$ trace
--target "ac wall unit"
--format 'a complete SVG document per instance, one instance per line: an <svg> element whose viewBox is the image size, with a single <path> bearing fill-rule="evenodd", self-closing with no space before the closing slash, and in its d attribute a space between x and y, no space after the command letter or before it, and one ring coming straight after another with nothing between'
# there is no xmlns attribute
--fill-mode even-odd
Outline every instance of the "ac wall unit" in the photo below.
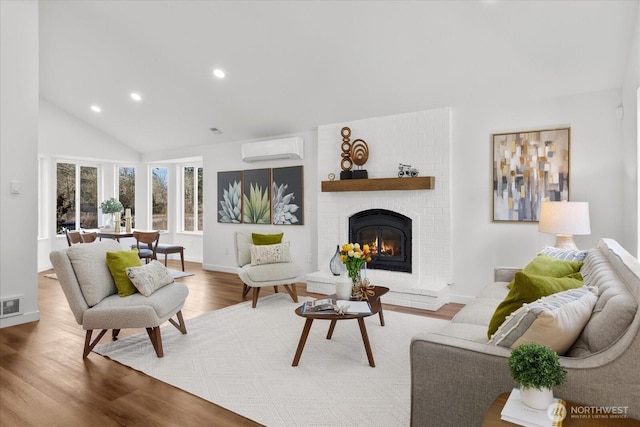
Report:
<svg viewBox="0 0 640 427"><path fill-rule="evenodd" d="M279 159L303 159L303 139L299 137L293 137L284 139L261 141L242 144L241 148L242 152L242 160L245 162L252 162Z"/></svg>

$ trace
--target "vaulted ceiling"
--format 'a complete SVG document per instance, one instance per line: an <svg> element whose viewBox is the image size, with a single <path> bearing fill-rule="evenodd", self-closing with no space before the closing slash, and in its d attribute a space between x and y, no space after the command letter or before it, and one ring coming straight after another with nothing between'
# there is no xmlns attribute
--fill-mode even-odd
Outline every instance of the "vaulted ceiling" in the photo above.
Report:
<svg viewBox="0 0 640 427"><path fill-rule="evenodd" d="M513 103L621 87L639 1L277 1L46 1L40 1L40 92L46 100L143 153L152 151L268 137L315 129L318 125L451 105L505 102ZM211 74L215 67L224 70L227 76L220 80ZM143 101L133 102L129 93L138 92ZM89 109L94 103L103 109L98 115ZM220 129L222 134L211 133L212 126Z"/></svg>

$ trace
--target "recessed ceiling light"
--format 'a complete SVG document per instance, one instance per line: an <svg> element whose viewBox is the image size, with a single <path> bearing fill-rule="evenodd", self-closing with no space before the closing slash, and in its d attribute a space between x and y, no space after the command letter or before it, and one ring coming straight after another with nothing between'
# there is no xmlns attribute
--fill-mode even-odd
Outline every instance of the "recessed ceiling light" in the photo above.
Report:
<svg viewBox="0 0 640 427"><path fill-rule="evenodd" d="M220 79L224 78L225 76L225 72L222 70L217 68L213 70L214 77L215 76Z"/></svg>
<svg viewBox="0 0 640 427"><path fill-rule="evenodd" d="M92 111L96 113L100 113L101 112L101 108L100 107L96 105L92 105L91 108Z"/></svg>
<svg viewBox="0 0 640 427"><path fill-rule="evenodd" d="M135 93L131 93L130 96L134 101L138 102L142 99L140 94L133 92Z"/></svg>

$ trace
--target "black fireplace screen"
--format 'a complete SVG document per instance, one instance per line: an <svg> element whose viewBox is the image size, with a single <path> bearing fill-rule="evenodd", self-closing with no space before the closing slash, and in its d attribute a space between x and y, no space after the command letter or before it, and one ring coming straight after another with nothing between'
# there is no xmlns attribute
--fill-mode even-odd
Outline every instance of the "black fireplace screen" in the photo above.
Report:
<svg viewBox="0 0 640 427"><path fill-rule="evenodd" d="M412 243L412 222L410 218L396 212L382 209L373 209L355 213L349 219L349 236L350 242L356 242L369 245L371 252L372 261L368 264L366 268L412 273L412 265L411 249Z"/></svg>

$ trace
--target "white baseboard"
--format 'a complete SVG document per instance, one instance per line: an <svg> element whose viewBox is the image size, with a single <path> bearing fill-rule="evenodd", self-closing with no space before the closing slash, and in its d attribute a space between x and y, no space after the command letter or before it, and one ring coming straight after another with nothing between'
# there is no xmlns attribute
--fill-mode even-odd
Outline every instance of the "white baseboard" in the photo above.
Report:
<svg viewBox="0 0 640 427"><path fill-rule="evenodd" d="M32 322L40 320L40 315L38 310L34 312L24 313L20 315L12 316L10 317L0 318L0 328L3 328Z"/></svg>

